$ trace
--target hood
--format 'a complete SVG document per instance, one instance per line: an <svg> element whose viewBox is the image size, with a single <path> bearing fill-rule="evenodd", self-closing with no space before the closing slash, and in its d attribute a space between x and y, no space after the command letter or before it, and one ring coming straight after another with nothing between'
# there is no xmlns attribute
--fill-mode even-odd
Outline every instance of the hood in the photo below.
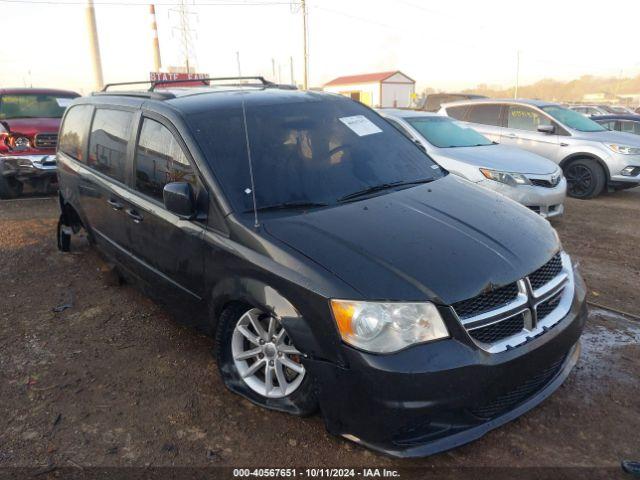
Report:
<svg viewBox="0 0 640 480"><path fill-rule="evenodd" d="M10 132L15 133L19 133L28 136L32 136L39 133L58 133L61 119L59 118L14 118L16 119L1 120L5 125L9 127Z"/></svg>
<svg viewBox="0 0 640 480"><path fill-rule="evenodd" d="M558 170L557 164L539 155L517 148L499 144L482 146L472 147L437 148L436 156L444 161L448 158L469 164L473 166L483 167L490 169L511 172L540 175L550 174ZM443 162L443 167L447 168L446 163Z"/></svg>
<svg viewBox="0 0 640 480"><path fill-rule="evenodd" d="M596 141L606 143L614 143L632 146L635 147L640 147L640 136L635 134L624 132L605 130L607 131L593 132L577 132L573 138L589 140L590 141Z"/></svg>
<svg viewBox="0 0 640 480"><path fill-rule="evenodd" d="M559 248L557 237L547 221L507 198L458 178L454 175L449 175L432 183L330 208L294 215L262 220L265 231L318 263L360 292L365 299L414 301L428 299L440 304L449 304L475 296L486 289L508 284L527 275L547 262Z"/></svg>

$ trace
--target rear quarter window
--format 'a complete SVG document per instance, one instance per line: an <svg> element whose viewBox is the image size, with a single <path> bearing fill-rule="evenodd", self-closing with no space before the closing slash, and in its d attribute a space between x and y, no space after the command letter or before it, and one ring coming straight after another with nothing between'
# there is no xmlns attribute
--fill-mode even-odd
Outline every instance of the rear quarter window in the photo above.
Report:
<svg viewBox="0 0 640 480"><path fill-rule="evenodd" d="M114 179L124 183L125 179L127 152L128 143L130 138L133 116L131 112L101 108L96 111L93 122L89 142L89 154L87 165L100 172Z"/></svg>
<svg viewBox="0 0 640 480"><path fill-rule="evenodd" d="M89 129L93 107L89 105L78 105L70 108L66 115L61 130L61 135L59 141L59 150L73 158L81 162L86 163L84 148Z"/></svg>

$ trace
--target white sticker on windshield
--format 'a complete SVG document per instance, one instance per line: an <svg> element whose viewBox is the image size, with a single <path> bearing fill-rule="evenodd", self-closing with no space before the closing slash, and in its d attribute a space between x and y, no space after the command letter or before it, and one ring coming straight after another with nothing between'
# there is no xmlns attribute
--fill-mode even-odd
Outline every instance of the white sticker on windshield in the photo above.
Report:
<svg viewBox="0 0 640 480"><path fill-rule="evenodd" d="M343 117L338 119L360 137L364 136L379 133L383 131L379 128L372 122L363 115L355 115L357 116Z"/></svg>
<svg viewBox="0 0 640 480"><path fill-rule="evenodd" d="M60 97L62 98L56 98L56 101L60 107L64 107L64 108L68 107L71 103L73 99L71 98L64 98Z"/></svg>

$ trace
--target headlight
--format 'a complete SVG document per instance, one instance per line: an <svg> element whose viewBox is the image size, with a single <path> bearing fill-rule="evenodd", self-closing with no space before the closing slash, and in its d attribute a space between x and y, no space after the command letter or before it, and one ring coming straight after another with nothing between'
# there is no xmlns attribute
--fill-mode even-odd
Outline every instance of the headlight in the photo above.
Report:
<svg viewBox="0 0 640 480"><path fill-rule="evenodd" d="M26 149L30 147L30 142L28 138L26 137L21 136L15 138L13 143L14 143L15 148L24 149Z"/></svg>
<svg viewBox="0 0 640 480"><path fill-rule="evenodd" d="M523 175L518 173L497 171L483 168L480 168L481 173L488 179L492 180L512 186L525 185L532 185L528 178Z"/></svg>
<svg viewBox="0 0 640 480"><path fill-rule="evenodd" d="M397 351L411 345L448 337L448 331L435 305L429 302L419 303L388 303L335 300L331 300L331 307L333 315L343 340L347 343L363 350L378 353L388 353Z"/></svg>
<svg viewBox="0 0 640 480"><path fill-rule="evenodd" d="M605 145L610 149L616 153L628 155L640 155L640 147L635 147L623 145L615 144L610 144L606 143Z"/></svg>

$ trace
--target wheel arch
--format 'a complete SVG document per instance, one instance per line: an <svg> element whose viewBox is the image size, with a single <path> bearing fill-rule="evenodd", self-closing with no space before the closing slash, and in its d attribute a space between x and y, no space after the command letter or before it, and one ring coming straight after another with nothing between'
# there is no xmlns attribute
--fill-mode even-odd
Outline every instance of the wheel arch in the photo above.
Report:
<svg viewBox="0 0 640 480"><path fill-rule="evenodd" d="M606 178L607 184L610 180L610 174L609 169L605 162L598 156L594 154L586 152L580 152L569 155L562 160L559 165L564 170L572 161L580 159L591 159L596 161L602 168Z"/></svg>
<svg viewBox="0 0 640 480"><path fill-rule="evenodd" d="M244 277L229 277L217 283L212 291L209 304L210 318L210 331L215 334L219 317L225 309L234 304L243 303L260 309L279 318L293 342L300 351L309 354L317 354L322 351L316 340L308 321L286 296L275 288L260 280Z"/></svg>

